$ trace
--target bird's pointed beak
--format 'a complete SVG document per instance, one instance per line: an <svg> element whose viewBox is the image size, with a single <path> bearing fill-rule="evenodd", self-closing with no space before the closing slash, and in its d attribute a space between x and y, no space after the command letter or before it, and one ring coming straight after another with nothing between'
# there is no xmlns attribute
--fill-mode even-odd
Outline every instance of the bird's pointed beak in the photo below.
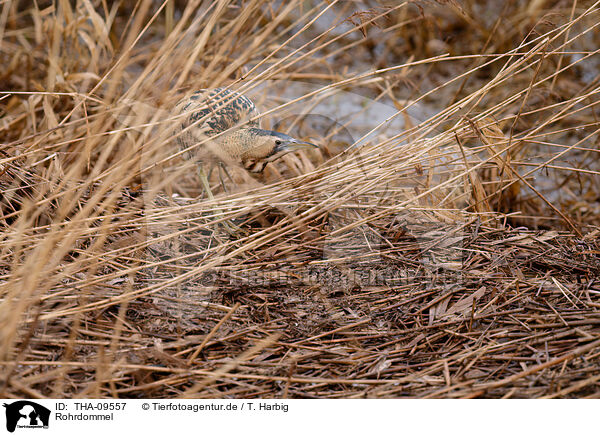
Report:
<svg viewBox="0 0 600 435"><path fill-rule="evenodd" d="M307 142L292 138L292 139L286 141L281 144L282 148L286 150L294 151L304 149L319 148L317 145Z"/></svg>

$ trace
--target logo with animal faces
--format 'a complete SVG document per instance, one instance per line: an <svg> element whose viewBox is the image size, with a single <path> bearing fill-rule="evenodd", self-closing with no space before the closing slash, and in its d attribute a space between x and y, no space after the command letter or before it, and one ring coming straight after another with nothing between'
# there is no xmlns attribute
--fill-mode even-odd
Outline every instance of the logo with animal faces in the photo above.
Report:
<svg viewBox="0 0 600 435"><path fill-rule="evenodd" d="M27 429L48 428L51 411L45 407L32 401L25 400L21 400L8 404L2 404L5 408L6 422L6 430L11 433L18 429Z"/></svg>

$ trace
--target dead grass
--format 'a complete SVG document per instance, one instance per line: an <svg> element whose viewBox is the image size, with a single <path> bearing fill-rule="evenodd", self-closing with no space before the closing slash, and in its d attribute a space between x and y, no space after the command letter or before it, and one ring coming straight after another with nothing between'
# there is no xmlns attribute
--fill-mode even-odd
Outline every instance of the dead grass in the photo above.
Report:
<svg viewBox="0 0 600 435"><path fill-rule="evenodd" d="M2 230L0 237L0 361L3 397L263 397L598 397L600 330L600 221L600 166L598 162L598 2L475 2L409 2L390 7L371 2L289 2L278 6L266 0L205 2L139 1L133 8L101 1L39 2L36 8L9 1L0 6L0 171ZM255 179L241 171L243 182L223 192L214 173L215 201L203 198L192 166L171 143L177 132L172 106L187 92L217 86L230 86L253 98L261 108L264 125L285 128L322 146L319 152L286 156ZM233 236L216 224L231 219L242 229ZM394 109L390 116L372 118L384 106Z"/></svg>

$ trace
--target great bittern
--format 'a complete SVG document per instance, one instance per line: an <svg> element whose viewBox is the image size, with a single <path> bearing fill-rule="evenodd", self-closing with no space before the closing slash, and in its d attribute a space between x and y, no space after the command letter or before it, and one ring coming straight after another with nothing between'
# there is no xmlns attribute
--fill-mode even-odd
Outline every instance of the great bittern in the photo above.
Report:
<svg viewBox="0 0 600 435"><path fill-rule="evenodd" d="M181 118L181 129L178 133L177 141L181 149L186 151L186 157L195 161L198 166L198 174L209 199L213 198L203 164L204 160L217 160L221 169L224 163L233 163L243 166L247 171L255 173L262 172L267 164L292 151L308 148L318 148L316 145L296 139L283 133L261 129L259 120L254 119L259 113L253 102L248 98L237 92L223 88L197 91L177 104L175 110L177 114L186 114ZM193 146L202 142L202 146Z"/></svg>

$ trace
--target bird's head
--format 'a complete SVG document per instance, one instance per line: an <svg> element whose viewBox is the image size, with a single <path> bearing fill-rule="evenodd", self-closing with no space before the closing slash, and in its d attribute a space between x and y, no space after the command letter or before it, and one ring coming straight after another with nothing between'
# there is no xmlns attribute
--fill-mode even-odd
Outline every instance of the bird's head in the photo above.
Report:
<svg viewBox="0 0 600 435"><path fill-rule="evenodd" d="M251 172L262 172L267 164L277 159L290 152L302 149L319 148L311 143L299 140L280 132L255 128L249 128L248 132L250 139L247 146L241 156L244 167Z"/></svg>

